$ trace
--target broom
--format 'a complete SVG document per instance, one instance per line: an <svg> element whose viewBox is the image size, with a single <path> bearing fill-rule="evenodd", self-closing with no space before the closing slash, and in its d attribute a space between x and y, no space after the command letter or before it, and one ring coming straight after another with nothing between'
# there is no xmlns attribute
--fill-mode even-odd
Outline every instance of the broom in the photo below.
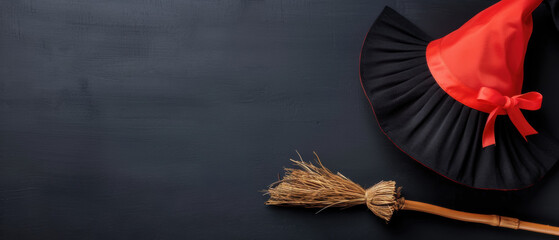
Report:
<svg viewBox="0 0 559 240"><path fill-rule="evenodd" d="M320 208L319 212L330 207L340 207L345 208L364 204L377 216L388 222L396 210L407 210L423 212L461 221L479 223L500 227L530 231L559 236L559 228L552 226L528 222L514 218L495 215L469 213L449 209L429 204L405 199L400 194L401 187L396 187L395 181L382 181L369 188L365 189L339 173L335 174L323 166L315 152L317 166L303 161L299 154L300 161L290 159L300 169L285 168L285 176L280 180L270 185L269 189L264 191L270 197L265 205L288 206L311 208Z"/></svg>

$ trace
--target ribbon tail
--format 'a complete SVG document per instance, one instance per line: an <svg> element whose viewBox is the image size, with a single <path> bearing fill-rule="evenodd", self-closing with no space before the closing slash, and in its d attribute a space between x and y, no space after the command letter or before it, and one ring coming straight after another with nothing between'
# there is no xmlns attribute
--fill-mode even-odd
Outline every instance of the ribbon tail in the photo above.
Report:
<svg viewBox="0 0 559 240"><path fill-rule="evenodd" d="M524 138L527 142L526 136L536 134L538 133L528 122L522 113L519 108L513 108L508 110L507 109L507 114L513 123L520 133Z"/></svg>
<svg viewBox="0 0 559 240"><path fill-rule="evenodd" d="M491 112L488 118L483 132L482 139L482 144L483 148L496 144L494 128L495 128L495 122L499 108L497 108Z"/></svg>

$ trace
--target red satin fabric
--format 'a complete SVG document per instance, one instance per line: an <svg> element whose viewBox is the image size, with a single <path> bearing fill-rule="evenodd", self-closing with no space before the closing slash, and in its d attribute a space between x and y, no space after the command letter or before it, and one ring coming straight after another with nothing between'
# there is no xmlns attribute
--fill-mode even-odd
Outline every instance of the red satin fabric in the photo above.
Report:
<svg viewBox="0 0 559 240"><path fill-rule="evenodd" d="M483 134L482 141L483 147L486 147L495 144L494 126L497 115L503 114L507 114L515 126L524 138L529 135L537 134L537 132L526 120L520 110L520 109L533 110L538 110L541 106L543 96L537 92L529 92L524 94L512 96L513 97L504 96L496 90L491 88L482 87L479 92L477 99L485 104L494 106L494 109L490 113Z"/></svg>
<svg viewBox="0 0 559 240"><path fill-rule="evenodd" d="M528 94L529 98L527 101L533 102L538 108L524 108L525 95L521 94L523 79L524 58L528 42L532 32L533 25L531 13L543 0L502 0L481 12L465 23L462 27L442 38L433 41L427 46L426 55L428 66L434 78L442 89L453 98L471 108L490 114L483 136L483 147L495 144L494 135L494 123L496 115L507 113L523 136L537 133L526 121L519 109L538 110L541 103L541 94L539 98L539 104L535 104L538 100L532 93ZM490 90L496 96L500 96L496 102L492 99L479 99L479 95L483 95ZM518 100L518 106L505 108L504 99L509 99L514 102Z"/></svg>

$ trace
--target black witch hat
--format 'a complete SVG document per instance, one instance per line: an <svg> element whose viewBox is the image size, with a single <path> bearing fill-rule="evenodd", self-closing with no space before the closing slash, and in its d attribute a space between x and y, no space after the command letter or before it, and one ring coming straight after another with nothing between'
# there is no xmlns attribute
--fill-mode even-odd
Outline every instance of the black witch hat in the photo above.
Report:
<svg viewBox="0 0 559 240"><path fill-rule="evenodd" d="M523 81L530 81L530 77L524 77L524 59L528 42L532 32L532 12L543 0L502 0L476 15L457 30L439 39L434 39L391 8L385 8L369 31L363 44L360 61L360 74L362 85L381 129L396 146L416 161L451 180L471 187L485 189L513 190L531 186L547 172L559 158L559 141L543 129L536 129L531 126L529 119L522 114L527 110L552 111L553 104L542 105L542 95L536 92L522 92ZM552 0L551 6L559 1Z"/></svg>

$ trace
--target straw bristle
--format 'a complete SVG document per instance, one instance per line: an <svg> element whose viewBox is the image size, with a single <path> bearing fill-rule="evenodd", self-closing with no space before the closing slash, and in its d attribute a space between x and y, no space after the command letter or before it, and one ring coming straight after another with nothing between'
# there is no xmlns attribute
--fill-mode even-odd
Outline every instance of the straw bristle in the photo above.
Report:
<svg viewBox="0 0 559 240"><path fill-rule="evenodd" d="M377 216L385 220L385 221L389 221L395 211L400 209L403 204L404 198L400 196L400 192L401 188L396 188L396 181L381 181L373 186L366 190L365 197L367 199L365 203L370 210Z"/></svg>
<svg viewBox="0 0 559 240"><path fill-rule="evenodd" d="M323 166L315 152L317 166L300 160L291 160L299 169L287 168L284 178L273 184L265 191L270 197L265 205L293 206L309 208L321 208L321 210L330 207L342 207L344 208L364 204L376 215L387 221L390 219L394 211L398 208L399 202L397 197L398 193L394 181L382 181L367 190L344 176L340 173L335 174Z"/></svg>

